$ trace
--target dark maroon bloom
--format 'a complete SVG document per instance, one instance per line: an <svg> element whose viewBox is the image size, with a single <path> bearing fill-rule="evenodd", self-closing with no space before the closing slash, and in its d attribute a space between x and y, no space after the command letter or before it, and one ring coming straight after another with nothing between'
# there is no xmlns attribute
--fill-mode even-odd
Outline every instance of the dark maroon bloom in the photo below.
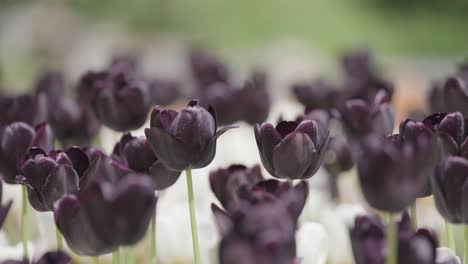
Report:
<svg viewBox="0 0 468 264"><path fill-rule="evenodd" d="M464 70L459 72L456 76L448 78L443 87L443 96L445 103L446 111L450 112L461 111L464 115L468 115L468 70Z"/></svg>
<svg viewBox="0 0 468 264"><path fill-rule="evenodd" d="M29 148L32 147L39 147L43 149L47 152L52 150L54 147L54 137L49 126L45 124L39 126L35 129L25 123L19 122L15 122L0 129L0 173L4 181L11 184L16 183L16 176L20 174L19 167Z"/></svg>
<svg viewBox="0 0 468 264"><path fill-rule="evenodd" d="M275 127L269 123L257 124L254 129L257 144L262 162L264 166L270 174L277 178L290 179L305 179L309 178L315 174L321 165L328 144L329 134L329 130L328 123L324 124L323 121L327 119L327 114L321 111L323 118L313 120L309 119L305 119L301 122L293 121L282 121Z"/></svg>
<svg viewBox="0 0 468 264"><path fill-rule="evenodd" d="M227 83L229 78L228 74L228 70L226 65L213 55L201 49L194 48L190 50L189 58L189 62L192 74L199 88L202 89L206 88L210 85L218 82Z"/></svg>
<svg viewBox="0 0 468 264"><path fill-rule="evenodd" d="M427 95L427 99L432 113L445 112L447 112L443 95L442 85L440 81L437 81L432 83L429 89L429 91Z"/></svg>
<svg viewBox="0 0 468 264"><path fill-rule="evenodd" d="M40 93L42 94L26 94L15 96L8 96L0 97L0 126L7 125L14 122L23 122L28 124L32 126L36 126L47 121L47 95Z"/></svg>
<svg viewBox="0 0 468 264"><path fill-rule="evenodd" d="M129 174L114 184L109 182L94 182L87 188L76 195L65 195L56 204L54 212L55 221L70 248L76 253L80 255L95 256L112 252L119 246L130 246L135 244L143 238L155 209L157 199L150 178Z"/></svg>
<svg viewBox="0 0 468 264"><path fill-rule="evenodd" d="M147 118L147 113L151 103L149 91L146 83L128 76L124 72L114 75L110 74L102 87L96 89L92 104L95 115L100 122L114 130L119 131L127 131L139 128L144 124Z"/></svg>
<svg viewBox="0 0 468 264"><path fill-rule="evenodd" d="M271 101L268 89L267 77L264 72L259 71L253 73L251 79L246 81L242 87L235 92L235 96L240 104L236 104L237 111L241 111L241 119L252 125L256 123L261 123L265 121L268 117L271 105Z"/></svg>
<svg viewBox="0 0 468 264"><path fill-rule="evenodd" d="M236 263L255 264L275 264L296 263L296 255L295 232L297 225L297 220L304 206L307 194L304 197L303 187L307 188L307 184L301 183L297 189L291 189L283 193L278 199L264 200L255 204L245 203L234 211L229 213L223 211L214 205L211 206L222 238L219 249L219 260L220 264L232 264Z"/></svg>
<svg viewBox="0 0 468 264"><path fill-rule="evenodd" d="M370 205L375 209L392 212L397 212L401 211L412 204L427 188L428 178L432 175L437 158L433 150L434 146L430 144L428 139L424 137L414 141L406 140L402 140L401 135L395 135L382 139L376 136L368 138L365 143L363 155L358 163L358 169L361 187L363 194Z"/></svg>
<svg viewBox="0 0 468 264"><path fill-rule="evenodd" d="M70 264L71 262L71 258L65 252L61 251L49 251L51 252L47 252L38 259L31 262L30 263L27 259L19 260L11 260L3 261L2 264Z"/></svg>
<svg viewBox="0 0 468 264"><path fill-rule="evenodd" d="M450 114L440 113L434 114L426 118L423 122L428 128L432 130L437 132L441 140L445 153L452 155L462 156L468 159L468 124L460 112L448 113Z"/></svg>
<svg viewBox="0 0 468 264"><path fill-rule="evenodd" d="M394 114L390 104L388 96L385 91L380 91L375 97L373 103L368 103L361 99L353 99L346 101L344 105L340 110L344 125L350 135L354 137L359 138L372 134L377 134L382 136L386 136L392 133L394 125Z"/></svg>
<svg viewBox="0 0 468 264"><path fill-rule="evenodd" d="M322 79L318 79L311 82L303 83L298 83L293 85L292 89L295 96L300 103L306 107L306 111L317 109L322 109L329 110L335 107L334 100L337 93L337 89L332 85Z"/></svg>
<svg viewBox="0 0 468 264"><path fill-rule="evenodd" d="M8 201L5 205L2 204L3 188L1 180L0 183L0 230L8 214L12 204L12 201Z"/></svg>
<svg viewBox="0 0 468 264"><path fill-rule="evenodd" d="M351 240L354 257L356 264L384 264L387 250L386 240L385 236L384 225L379 218L372 216L358 216L355 220L355 224L350 233ZM402 218L398 225L398 259L397 263L404 264L408 263L429 264L435 264L436 256L436 250L438 243L435 235L431 232L425 229L420 229L414 233L411 228L411 221L408 214L404 213Z"/></svg>
<svg viewBox="0 0 468 264"><path fill-rule="evenodd" d="M164 106L169 105L179 98L181 95L181 86L178 82L170 80L157 79L149 81L148 86L152 105L160 105Z"/></svg>
<svg viewBox="0 0 468 264"><path fill-rule="evenodd" d="M114 149L114 164L125 171L141 173L150 176L154 183L155 189L158 190L164 189L174 184L178 179L181 173L180 171L173 171L168 169L159 161L154 153L150 144L145 137L133 137L130 133L126 133L122 137L119 143L117 143Z"/></svg>
<svg viewBox="0 0 468 264"><path fill-rule="evenodd" d="M440 214L448 221L454 223L459 223L468 224L468 211L466 206L464 206L468 201L468 190L466 184L468 177L468 160L462 157L451 156L438 165L435 175L432 179L432 183L433 187L435 204Z"/></svg>
<svg viewBox="0 0 468 264"><path fill-rule="evenodd" d="M216 150L216 142L217 138L228 130L235 127L231 126L224 127L217 131L217 124L215 110L211 107L207 110L200 106L198 100L191 100L188 105L179 112L172 110L162 110L158 107L154 108L151 114L151 127L144 130L145 134L153 149L156 155L163 165L172 170L178 171L182 171L188 168L201 168L206 166L213 160Z"/></svg>
<svg viewBox="0 0 468 264"><path fill-rule="evenodd" d="M21 168L22 175L16 177L18 182L27 186L28 198L33 208L41 212L52 211L54 203L65 194L75 193L79 190L80 182L80 178L83 178L90 166L89 160L85 152L77 147L72 147L64 152L60 151L52 151L48 154L43 150L39 148L32 148L28 151L26 159Z"/></svg>
<svg viewBox="0 0 468 264"><path fill-rule="evenodd" d="M34 89L37 95L42 93L46 95L48 99L48 104L53 103L53 101L60 97L64 95L65 89L65 79L63 73L55 71L45 71L40 75L35 84Z"/></svg>
<svg viewBox="0 0 468 264"><path fill-rule="evenodd" d="M351 145L348 139L341 133L339 133L330 137L328 148L324 162L325 167L330 174L337 175L342 172L350 170L354 166L355 162L354 153Z"/></svg>
<svg viewBox="0 0 468 264"><path fill-rule="evenodd" d="M88 143L97 135L101 126L94 115L91 109L88 105L82 104L68 97L60 97L56 99L53 109L49 110L49 121L56 137L65 145L81 144Z"/></svg>
<svg viewBox="0 0 468 264"><path fill-rule="evenodd" d="M238 121L242 119L243 115L243 110L241 105L242 101L231 86L225 83L214 83L206 88L204 91L203 101L203 105L211 105L216 112L217 118L217 122L221 125L228 125Z"/></svg>

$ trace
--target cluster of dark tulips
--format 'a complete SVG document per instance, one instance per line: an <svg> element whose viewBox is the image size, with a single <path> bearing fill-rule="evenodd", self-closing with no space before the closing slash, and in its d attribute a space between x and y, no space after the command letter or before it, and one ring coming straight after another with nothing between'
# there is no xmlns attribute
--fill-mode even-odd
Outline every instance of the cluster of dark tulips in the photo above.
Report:
<svg viewBox="0 0 468 264"><path fill-rule="evenodd" d="M169 190L185 170L186 177L195 264L201 264L192 181L192 170L205 167L215 158L217 139L237 121L255 124L253 130L263 166L275 179L263 177L260 166L233 165L213 171L209 175L210 186L221 206L211 205L221 238L218 250L219 264L296 264L302 261L296 254L295 232L298 226L298 219L306 203L309 188L306 180L313 176L323 164L330 177L332 198L339 199L336 177L357 165L362 192L369 205L387 216L384 222L376 215L357 217L350 233L355 260L357 264L436 263L437 238L432 231L417 228L416 199L433 195L437 209L447 222L454 224L468 224L468 213L464 205L468 192L464 187L468 174L468 77L468 68L462 66L458 72L434 89L429 98L433 109L448 111L435 113L422 120L405 120L401 122L398 134L393 134L394 118L391 103L393 88L377 71L368 51L353 52L343 57L344 82L341 88L322 80L293 85L293 92L306 109L305 114L293 121L279 121L276 125L265 123L270 107L266 75L258 71L240 88L232 84L227 66L214 56L199 50L192 50L189 60L196 89L193 94L201 100L191 100L180 112L155 106L151 111L149 127L145 129L145 136L135 137L128 132L144 126L152 105L170 103L183 95L177 83L166 81L147 81L141 77L135 60L123 57L114 60L107 70L83 74L71 96L67 95L63 77L57 73L49 73L40 78L33 93L19 96L0 96L0 173L4 182L23 185L23 209L22 226L24 259L7 263L28 263L27 201L38 212L53 212L57 233L57 251L50 252L31 263L68 263L72 260L62 249L62 235L70 250L79 255L92 257L97 264L101 254L113 253L113 263L120 263L119 247L131 247L141 241L151 225L149 263L156 263L156 207L159 191ZM98 146L97 134L101 125L124 134L109 155ZM4 221L11 205L0 206L0 225ZM454 249L452 225L447 224L449 245ZM438 263L456 263L455 257ZM468 228L464 238L468 246ZM218 124L229 125L218 129ZM395 222L402 213L400 223Z"/></svg>

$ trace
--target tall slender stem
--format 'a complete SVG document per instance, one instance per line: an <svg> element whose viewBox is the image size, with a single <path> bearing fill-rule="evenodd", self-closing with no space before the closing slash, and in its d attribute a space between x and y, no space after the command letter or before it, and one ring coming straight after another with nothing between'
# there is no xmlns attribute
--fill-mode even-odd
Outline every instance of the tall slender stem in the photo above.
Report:
<svg viewBox="0 0 468 264"><path fill-rule="evenodd" d="M93 264L99 264L99 256L95 256L94 258L93 256Z"/></svg>
<svg viewBox="0 0 468 264"><path fill-rule="evenodd" d="M29 228L28 213L28 208L27 193L26 186L22 186L22 215L21 219L22 231L22 238L23 254L26 259L28 259L29 255L28 248Z"/></svg>
<svg viewBox="0 0 468 264"><path fill-rule="evenodd" d="M387 225L387 231L386 235L387 239L387 250L388 248L386 259L386 264L397 264L397 232L396 224L393 220L390 213L389 214L389 222Z"/></svg>
<svg viewBox="0 0 468 264"><path fill-rule="evenodd" d="M155 264L157 263L157 258L156 254L157 250L156 245L156 214L155 212L152 216L151 225L151 242L150 246L151 248L150 263Z"/></svg>
<svg viewBox="0 0 468 264"><path fill-rule="evenodd" d="M60 231L56 225L55 229L56 233L57 247L58 250L62 250L63 246L62 236L60 232Z"/></svg>
<svg viewBox="0 0 468 264"><path fill-rule="evenodd" d="M196 216L194 198L193 187L192 178L191 167L186 170L187 183L188 195L190 218L192 233L192 238L195 264L200 264L200 254L199 245L198 234Z"/></svg>
<svg viewBox="0 0 468 264"><path fill-rule="evenodd" d="M468 226L464 226L464 262L462 263L467 264L468 264Z"/></svg>
<svg viewBox="0 0 468 264"><path fill-rule="evenodd" d="M411 220L413 231L416 231L418 228L418 222L417 211L416 200L411 206Z"/></svg>
<svg viewBox="0 0 468 264"><path fill-rule="evenodd" d="M113 264L120 264L120 248L117 248L113 253L112 260Z"/></svg>
<svg viewBox="0 0 468 264"><path fill-rule="evenodd" d="M456 252L456 250L455 239L453 227L449 222L445 221L446 235L448 246L455 254Z"/></svg>
<svg viewBox="0 0 468 264"><path fill-rule="evenodd" d="M292 187L290 188L294 187L294 180L292 179L288 179L289 185Z"/></svg>

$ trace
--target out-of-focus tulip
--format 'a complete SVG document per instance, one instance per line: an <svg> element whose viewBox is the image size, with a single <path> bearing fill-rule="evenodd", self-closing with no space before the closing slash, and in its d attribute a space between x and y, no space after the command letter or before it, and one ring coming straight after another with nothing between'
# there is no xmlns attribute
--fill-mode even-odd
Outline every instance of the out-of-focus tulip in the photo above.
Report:
<svg viewBox="0 0 468 264"><path fill-rule="evenodd" d="M329 173L336 175L342 172L350 170L355 164L355 159L353 153L352 147L345 135L340 133L330 137L328 148L324 162L325 167Z"/></svg>
<svg viewBox="0 0 468 264"><path fill-rule="evenodd" d="M370 264L385 263L386 250L387 244L385 237L384 224L377 217L371 216L360 216L355 219L355 224L350 233L353 252L356 264ZM398 225L398 246L397 263L402 264L411 263L430 264L434 264L436 259L436 250L438 243L434 234L427 230L423 229L413 232L411 228L411 221L408 214L404 213L402 218Z"/></svg>
<svg viewBox="0 0 468 264"><path fill-rule="evenodd" d="M179 83L175 81L167 80L155 79L157 80L152 80L148 82L148 87L151 99L151 103L154 105L160 105L165 106L171 104L181 96L181 88Z"/></svg>
<svg viewBox="0 0 468 264"><path fill-rule="evenodd" d="M32 148L28 151L26 159L21 168L22 175L16 177L18 182L27 186L28 198L33 208L41 212L52 211L54 203L63 195L76 193L79 189L80 178L84 176L89 168L90 164L86 153L77 147L72 147L64 152L60 151L53 151L48 154L43 150L39 148Z"/></svg>
<svg viewBox="0 0 468 264"><path fill-rule="evenodd" d="M4 181L11 184L16 183L16 176L20 173L19 168L21 160L22 161L30 147L39 147L48 152L54 148L54 137L49 126L45 124L40 125L35 129L25 123L19 122L15 122L0 129L0 173Z"/></svg>
<svg viewBox="0 0 468 264"><path fill-rule="evenodd" d="M151 177L154 183L155 189L159 190L164 189L174 184L178 179L181 173L180 171L175 171L167 169L157 158L152 149L151 145L145 137L133 137L130 133L126 133L122 137L119 143L115 146L113 154L114 160L114 164L125 171L131 172L131 171L145 174Z"/></svg>
<svg viewBox="0 0 468 264"><path fill-rule="evenodd" d="M229 78L227 66L223 63L217 58L211 54L201 49L194 48L190 50L189 57L189 64L194 78L197 84L200 89L205 89L210 85L218 82L227 83Z"/></svg>
<svg viewBox="0 0 468 264"><path fill-rule="evenodd" d="M358 163L358 169L361 188L366 199L371 206L376 209L391 212L397 212L401 211L412 204L418 196L424 193L430 176L433 172L437 156L437 151L434 151L434 147L427 138L423 137L415 141L403 140L400 135L394 135L383 139L376 136L366 139L363 147L365 155L361 157Z"/></svg>
<svg viewBox="0 0 468 264"><path fill-rule="evenodd" d="M242 101L231 86L225 83L214 83L208 87L204 90L203 101L202 100L203 105L211 105L215 109L217 118L217 122L221 125L228 125L233 123L242 119L243 116Z"/></svg>
<svg viewBox="0 0 468 264"><path fill-rule="evenodd" d="M307 183L301 183L298 189L291 189L276 199L268 200L263 200L256 204L244 204L232 212L226 213L214 205L211 206L222 238L219 249L219 263L224 264L238 263L240 262L249 264L260 263L296 263L296 250L295 233L297 225L297 220L304 206L307 195L307 191L304 197L303 186L307 189Z"/></svg>
<svg viewBox="0 0 468 264"><path fill-rule="evenodd" d="M227 168L221 168L211 172L209 176L210 186L213 192L224 208L228 209L231 203L237 203L240 198L238 193L242 190L249 190L252 186L265 179L261 173L261 169L259 165L253 166L252 168L248 168L242 165L232 165Z"/></svg>
<svg viewBox="0 0 468 264"><path fill-rule="evenodd" d="M95 256L112 252L119 246L130 246L135 244L143 238L155 209L157 199L150 179L133 174L129 174L115 184L108 182L94 182L87 188L76 195L65 195L56 204L54 212L55 221L70 248L76 253L82 255Z"/></svg>
<svg viewBox="0 0 468 264"><path fill-rule="evenodd" d="M2 200L3 190L2 182L0 180L0 230L8 214L12 204L12 201L8 201L5 205L2 204Z"/></svg>
<svg viewBox="0 0 468 264"><path fill-rule="evenodd" d="M321 165L328 144L329 136L329 130L328 123L324 126L322 121L318 119L313 120L309 119L305 119L301 122L293 121L282 121L275 127L269 123L257 124L254 129L257 144L262 162L267 171L275 177L286 179L306 179L312 177L317 171ZM322 111L320 116L327 118L327 114Z"/></svg>
<svg viewBox="0 0 468 264"><path fill-rule="evenodd" d="M322 109L329 110L335 107L334 100L337 93L337 89L332 85L324 80L320 79L314 81L306 83L297 83L292 86L292 89L295 96L300 103L306 107L306 111L317 109Z"/></svg>
<svg viewBox="0 0 468 264"><path fill-rule="evenodd" d="M432 177L432 182L435 204L440 214L448 221L452 223L461 223L468 224L468 211L465 205L468 201L468 191L465 186L465 184L468 178L468 160L462 157L450 156L439 165L433 178Z"/></svg>
<svg viewBox="0 0 468 264"><path fill-rule="evenodd" d="M3 261L2 264L70 264L71 260L70 256L66 253L62 251L51 251L44 254L39 258L31 262L30 263L27 259L21 260L11 260Z"/></svg>
<svg viewBox="0 0 468 264"><path fill-rule="evenodd" d="M26 94L15 96L8 96L0 97L0 126L8 125L14 122L23 122L28 124L32 126L36 126L47 121L48 116L47 115L47 96L41 93L39 94Z"/></svg>
<svg viewBox="0 0 468 264"><path fill-rule="evenodd" d="M55 100L63 95L65 91L65 79L63 73L56 71L46 71L41 74L37 80L34 89L37 95L42 93L46 95L48 99L48 104L53 103L53 100Z"/></svg>
<svg viewBox="0 0 468 264"><path fill-rule="evenodd" d="M463 113L464 115L468 115L468 70L462 70L455 76L448 78L443 87L443 95L445 103L446 110L449 112L459 111Z"/></svg>
<svg viewBox="0 0 468 264"><path fill-rule="evenodd" d="M271 105L271 99L269 94L267 77L265 73L261 71L257 71L252 74L251 79L246 81L240 89L236 91L235 96L240 104L235 108L242 111L241 119L252 125L256 123L261 123L265 121L268 117Z"/></svg>
<svg viewBox="0 0 468 264"><path fill-rule="evenodd" d="M377 134L381 136L386 136L392 133L394 125L394 113L391 107L387 93L384 91L380 91L375 97L373 103L367 103L366 101L359 99L353 99L346 101L344 105L340 110L341 116L345 127L350 135L354 137L359 138L372 134Z"/></svg>
<svg viewBox="0 0 468 264"><path fill-rule="evenodd" d="M154 108L151 114L151 127L144 130L146 136L156 155L163 165L172 170L178 171L182 171L188 168L196 169L207 166L214 158L216 151L216 141L218 137L235 126L227 126L217 130L216 114L213 108L209 107L208 111L201 107L197 100L192 100L186 107L179 112L172 110L162 110L158 107Z"/></svg>

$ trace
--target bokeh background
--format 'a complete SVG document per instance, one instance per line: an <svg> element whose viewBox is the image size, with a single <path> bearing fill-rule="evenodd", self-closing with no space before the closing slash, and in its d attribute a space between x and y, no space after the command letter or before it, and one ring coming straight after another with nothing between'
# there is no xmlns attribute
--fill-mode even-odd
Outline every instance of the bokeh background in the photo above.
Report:
<svg viewBox="0 0 468 264"><path fill-rule="evenodd" d="M18 93L30 89L39 73L46 69L63 70L69 83L73 84L86 70L104 68L115 54L130 53L139 56L143 72L149 75L183 80L186 94L190 95L190 83L187 72L187 47L201 46L223 58L240 80L254 67L261 67L269 74L274 106L269 119L275 121L279 115L292 119L303 110L290 93L290 85L296 81L323 77L332 81L340 78L339 58L344 52L356 48L368 48L372 51L383 74L395 84L395 105L398 123L408 112L425 109L426 91L432 81L451 73L467 53L468 2L461 0L390 0L238 0L234 1L214 0L126 0L98 1L94 0L46 1L0 0L0 92ZM299 250L310 252L305 264L324 263L325 257L320 251L328 255L328 263L352 263L345 224L353 220L350 215L365 210L352 173L339 181L345 202L338 207L326 201L325 181L319 172L312 182L313 190L302 221L319 223L323 226L306 226L298 238L308 242L299 245ZM215 256L216 235L209 210L211 198L206 176L211 169L237 162L251 165L259 162L252 129L244 124L236 133L221 140L219 154L211 166L194 174L202 241L209 260ZM185 181L180 181L162 198L158 210L160 219L158 241L166 241L158 246L163 263L191 263L191 250L189 238L190 232L185 201ZM54 240L50 216L37 216L37 226L47 226L36 229L36 249ZM444 225L433 208L431 199L424 199L420 211L421 223L441 230ZM17 215L9 216L6 228L8 243L14 245L17 218L19 214L19 203L15 205ZM107 149L111 148L119 136L107 134ZM17 198L20 192L12 187L7 193L8 197ZM12 246L9 250L13 257L21 248ZM7 240L3 233L0 237L0 246ZM145 252L144 246L139 246L139 252Z"/></svg>

